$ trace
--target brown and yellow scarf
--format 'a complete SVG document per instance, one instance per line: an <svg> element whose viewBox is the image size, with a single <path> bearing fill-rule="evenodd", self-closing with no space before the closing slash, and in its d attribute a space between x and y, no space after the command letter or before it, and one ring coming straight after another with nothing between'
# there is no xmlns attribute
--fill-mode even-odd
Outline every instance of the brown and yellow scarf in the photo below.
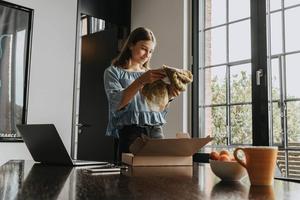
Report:
<svg viewBox="0 0 300 200"><path fill-rule="evenodd" d="M163 68L167 76L165 79L161 80L154 81L153 83L145 85L142 90L142 94L143 94L149 107L152 111L160 111L164 110L169 101L169 89L170 85L171 85L181 92L186 90L187 84L191 83L193 81L193 77L192 73L188 70L178 69L164 65L163 64Z"/></svg>

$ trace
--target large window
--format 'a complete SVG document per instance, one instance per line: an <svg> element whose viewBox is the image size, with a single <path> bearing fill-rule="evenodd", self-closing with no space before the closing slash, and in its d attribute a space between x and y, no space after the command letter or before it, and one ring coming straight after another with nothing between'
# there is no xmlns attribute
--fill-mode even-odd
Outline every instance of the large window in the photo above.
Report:
<svg viewBox="0 0 300 200"><path fill-rule="evenodd" d="M268 35L269 41L269 56L270 89L271 93L270 98L273 101L270 101L271 112L272 126L270 127L273 135L273 144L280 146L280 151L278 159L280 169L288 177L300 178L299 162L300 152L300 91L298 87L298 77L300 73L299 65L300 61L300 49L299 36L300 32L296 25L297 21L300 17L300 1L271 1L267 10L269 25L269 31Z"/></svg>
<svg viewBox="0 0 300 200"><path fill-rule="evenodd" d="M8 141L15 140L20 137L20 136L16 128L16 124L24 123L26 119L26 103L27 83L28 71L29 57L30 35L32 14L32 10L1 1L0 4L0 139Z"/></svg>
<svg viewBox="0 0 300 200"><path fill-rule="evenodd" d="M202 0L195 4L199 9L197 21L198 30L194 36L198 41L198 54L196 62L198 69L194 70L199 78L197 90L198 94L197 99L199 122L198 135L202 137L209 135L215 137L212 147L223 147L227 146L260 144L256 136L265 134L268 139L263 144L275 145L279 147L278 165L285 176L300 178L300 128L300 92L297 81L300 73L299 65L300 61L300 44L298 38L300 34L296 24L300 16L300 1L274 0ZM257 126L261 116L269 116L268 127ZM263 60L267 65L260 71L256 65L256 60ZM261 95L260 88L265 88L267 95ZM259 133L259 129L268 128L268 132ZM261 109L266 111L266 113L253 112ZM266 10L259 10L264 2ZM267 75L265 79L259 77ZM260 29L264 26L265 30ZM265 25L261 23L265 21Z"/></svg>
<svg viewBox="0 0 300 200"><path fill-rule="evenodd" d="M220 146L236 144L252 144L252 138L251 77L251 68L250 59L251 55L250 40L250 0L244 1L208 0L202 3L204 15L204 23L200 24L200 44L204 44L204 61L202 66L200 66L200 85L204 85L203 100L200 106L200 112L205 119L205 123L200 126L202 129L201 133L204 136L210 135L215 138L212 144Z"/></svg>

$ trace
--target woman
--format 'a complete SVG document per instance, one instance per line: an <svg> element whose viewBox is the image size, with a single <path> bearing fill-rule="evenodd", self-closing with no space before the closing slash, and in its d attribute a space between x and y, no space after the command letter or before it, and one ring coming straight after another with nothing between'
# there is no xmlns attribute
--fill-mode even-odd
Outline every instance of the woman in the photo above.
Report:
<svg viewBox="0 0 300 200"><path fill-rule="evenodd" d="M118 150L119 156L119 160L122 153L129 152L129 146L136 138L144 134L152 138L163 138L162 124L166 123L165 117L166 115L166 110L159 112L154 112L149 109L145 100L140 91L145 84L153 82L157 80L162 79L166 76L162 69L155 69L151 70L149 67L149 62L156 44L156 40L154 34L147 28L140 27L131 32L120 53L113 61L111 66L106 69L104 73L104 85L109 104L109 120L106 135L107 135L119 138L119 146ZM170 89L169 93L171 97L179 96L179 91L174 89Z"/></svg>

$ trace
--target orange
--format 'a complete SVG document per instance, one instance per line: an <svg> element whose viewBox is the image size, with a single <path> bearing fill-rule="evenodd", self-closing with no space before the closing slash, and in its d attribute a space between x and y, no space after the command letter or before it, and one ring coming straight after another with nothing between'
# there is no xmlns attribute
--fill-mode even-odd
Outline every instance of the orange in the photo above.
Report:
<svg viewBox="0 0 300 200"><path fill-rule="evenodd" d="M209 154L211 155L209 156L211 160L219 160L219 153L215 151L213 151Z"/></svg>
<svg viewBox="0 0 300 200"><path fill-rule="evenodd" d="M227 155L224 154L220 155L219 161L231 161L230 157Z"/></svg>
<svg viewBox="0 0 300 200"><path fill-rule="evenodd" d="M228 155L226 156L230 157L230 153L226 150L221 150L219 154L220 156L223 155Z"/></svg>

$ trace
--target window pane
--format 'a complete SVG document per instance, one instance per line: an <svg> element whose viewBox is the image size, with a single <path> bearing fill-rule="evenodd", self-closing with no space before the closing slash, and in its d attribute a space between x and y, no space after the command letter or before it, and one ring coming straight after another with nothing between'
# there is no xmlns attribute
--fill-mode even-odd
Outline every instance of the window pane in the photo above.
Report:
<svg viewBox="0 0 300 200"><path fill-rule="evenodd" d="M299 66L300 60L300 54L298 53L299 54L287 55L286 58L286 74L287 94L287 98L300 98L300 90L298 85L299 81L300 70Z"/></svg>
<svg viewBox="0 0 300 200"><path fill-rule="evenodd" d="M288 138L289 146L291 146L295 145L294 143L300 144L300 101L293 101L291 102L287 102L287 126Z"/></svg>
<svg viewBox="0 0 300 200"><path fill-rule="evenodd" d="M294 8L286 10L285 14L285 18L286 36L285 35L286 43L286 51L289 52L293 51L300 50L300 42L296 42L299 41L300 30L298 26L298 21L300 18L300 7L295 7L297 8Z"/></svg>
<svg viewBox="0 0 300 200"><path fill-rule="evenodd" d="M282 175L282 176L286 177L299 179L300 177L300 166L299 162L300 158L300 151L298 150L279 150L278 152L277 163L279 168ZM286 169L288 166L288 173L286 173ZM296 147L297 148L299 148L298 144Z"/></svg>
<svg viewBox="0 0 300 200"><path fill-rule="evenodd" d="M300 4L300 0L285 0L284 3L285 3L285 7L292 6L298 4ZM272 1L274 0L270 0Z"/></svg>
<svg viewBox="0 0 300 200"><path fill-rule="evenodd" d="M208 27L215 26L220 24L224 24L226 21L226 0L211 0L209 1L205 1L205 9L206 7L205 14L205 25L206 29Z"/></svg>
<svg viewBox="0 0 300 200"><path fill-rule="evenodd" d="M240 19L247 17L250 17L250 0L229 0L229 21L232 21Z"/></svg>
<svg viewBox="0 0 300 200"><path fill-rule="evenodd" d="M279 70L279 66L278 59L272 59L271 65L272 71L271 78L272 76L272 100L278 100L280 97L280 81Z"/></svg>
<svg viewBox="0 0 300 200"><path fill-rule="evenodd" d="M207 133L207 135L210 135L215 138L214 139L212 142L212 144L217 145L226 145L227 143L226 124L226 107L224 106L219 106L217 107L210 107L205 109L205 133Z"/></svg>
<svg viewBox="0 0 300 200"><path fill-rule="evenodd" d="M281 132L282 134L280 111L279 102L275 102L272 104L273 114L273 142L276 143L280 143L281 145L282 141L282 137Z"/></svg>
<svg viewBox="0 0 300 200"><path fill-rule="evenodd" d="M288 152L288 177L290 178L294 178L299 179L300 177L300 162L299 164L300 156L300 151L291 150L289 151ZM298 148L299 148L299 145L295 146Z"/></svg>
<svg viewBox="0 0 300 200"><path fill-rule="evenodd" d="M281 21L282 12L278 12L271 14L271 53L272 55L282 53L282 19Z"/></svg>
<svg viewBox="0 0 300 200"><path fill-rule="evenodd" d="M270 9L271 11L276 10L281 8L281 0L269 0L270 2Z"/></svg>
<svg viewBox="0 0 300 200"><path fill-rule="evenodd" d="M245 20L247 21L244 21L232 24L229 25L229 58L230 62L235 61L246 59L250 59L251 53L251 49L250 24L250 20Z"/></svg>
<svg viewBox="0 0 300 200"><path fill-rule="evenodd" d="M286 160L287 157L285 153L285 150L278 149L277 160L277 165L279 169L281 174L283 175L281 176L285 176Z"/></svg>
<svg viewBox="0 0 300 200"><path fill-rule="evenodd" d="M217 104L222 104L226 103L226 70L225 66L219 66L221 67L217 67L209 68L205 69L205 103L206 105Z"/></svg>
<svg viewBox="0 0 300 200"><path fill-rule="evenodd" d="M250 105L235 105L237 106L232 106L230 107L231 121L231 129L232 143L235 144L252 144L252 106Z"/></svg>
<svg viewBox="0 0 300 200"><path fill-rule="evenodd" d="M225 27L219 27L221 28L212 29L205 32L205 66L215 65L216 64L225 63L226 61L226 32Z"/></svg>
<svg viewBox="0 0 300 200"><path fill-rule="evenodd" d="M251 92L252 94L251 87L251 65L249 64L243 64L245 65L232 66L230 69L230 94L231 100L230 98L230 103L234 103L251 102Z"/></svg>

